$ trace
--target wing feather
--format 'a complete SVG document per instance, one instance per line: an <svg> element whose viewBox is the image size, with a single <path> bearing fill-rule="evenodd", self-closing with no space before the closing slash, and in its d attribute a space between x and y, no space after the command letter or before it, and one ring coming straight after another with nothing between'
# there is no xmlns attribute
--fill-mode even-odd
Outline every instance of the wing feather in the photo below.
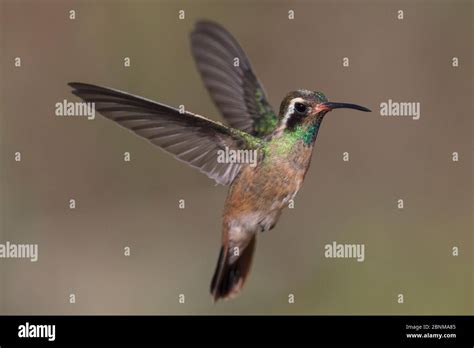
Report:
<svg viewBox="0 0 474 348"><path fill-rule="evenodd" d="M207 21L202 21L197 23L195 30L191 33L191 46L193 55L206 87L209 91L214 102L231 126L258 137L264 137L272 132L277 122L277 118L268 101L262 86L258 81L252 69L250 62L245 53L236 40L230 33L218 24ZM234 58L239 58L239 66L234 65Z"/></svg>
<svg viewBox="0 0 474 348"><path fill-rule="evenodd" d="M259 149L262 145L261 140L237 129L233 129L195 114L187 112L181 113L175 108L114 89L83 83L74 82L69 84L73 89L72 93L88 103L94 103L96 111L111 120L128 129L181 160L198 169L220 184L227 185L231 183L237 175L241 167L241 163L218 163L218 151L227 148L235 150L246 149Z"/></svg>

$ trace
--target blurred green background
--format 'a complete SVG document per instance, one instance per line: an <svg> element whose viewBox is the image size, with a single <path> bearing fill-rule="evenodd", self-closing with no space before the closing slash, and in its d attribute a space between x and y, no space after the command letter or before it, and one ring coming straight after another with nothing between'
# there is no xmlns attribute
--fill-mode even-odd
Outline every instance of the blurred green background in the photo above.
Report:
<svg viewBox="0 0 474 348"><path fill-rule="evenodd" d="M473 314L473 208L472 1L9 1L1 0L0 26L1 32L1 150L0 243L39 243L39 262L0 259L0 314L432 314ZM70 81L88 82L112 87L176 106L183 103L189 111L222 120L200 79L190 53L189 34L198 18L216 20L233 33L246 51L275 108L288 91L300 88L323 91L331 100L359 103L372 109L371 115L341 110L327 116L318 137L310 171L293 210L287 209L274 230L259 236L253 268L242 295L231 301L213 304L208 289L220 246L221 213L227 190L196 171L100 116L93 120L55 117L54 104L65 99L76 101L65 84ZM421 102L421 120L379 116L379 104L388 100ZM325 243L365 243L365 261L323 258ZM68 209L69 198L77 199L77 210ZM14 68L14 57L22 57L22 68ZM460 152L460 162L451 161L452 151ZM124 163L123 152L131 152L132 162ZM131 57L131 67L123 68L123 57ZM14 152L22 152L22 162L14 162ZM186 209L178 210L178 199L186 200ZM131 257L123 256L123 247L131 246ZM452 257L452 246L460 247L460 256ZM451 59L459 56L460 66L453 69ZM350 58L350 67L342 67L342 57ZM178 303L178 294L186 294L186 304ZM397 209L398 198L405 200L405 209ZM341 160L344 151L350 152L350 162ZM288 304L288 293L295 294L295 304ZM76 294L76 304L68 303L70 293ZM295 10L295 20L288 20L288 10ZM397 20L398 9L404 10L405 19ZM185 20L178 20L178 10L185 10ZM70 9L76 10L76 20L69 20ZM400 292L406 303L396 303Z"/></svg>

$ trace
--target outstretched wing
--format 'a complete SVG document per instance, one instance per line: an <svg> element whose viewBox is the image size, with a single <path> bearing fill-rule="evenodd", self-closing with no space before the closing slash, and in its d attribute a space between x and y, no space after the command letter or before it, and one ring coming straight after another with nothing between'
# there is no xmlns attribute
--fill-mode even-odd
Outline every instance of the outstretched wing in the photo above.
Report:
<svg viewBox="0 0 474 348"><path fill-rule="evenodd" d="M197 22L195 29L191 34L191 46L193 55L204 82L211 95L213 100L231 126L258 137L262 137L272 132L277 122L277 118L268 101L262 86L258 81L252 69L248 58L234 37L226 30L218 24L207 21Z"/></svg>
<svg viewBox="0 0 474 348"><path fill-rule="evenodd" d="M187 112L181 113L175 108L120 91L108 88L87 84L74 82L69 84L73 89L72 93L89 103L93 103L97 112L125 127L183 161L198 169L220 184L227 185L233 181L239 171L241 164L237 163L220 163L218 150L233 149L257 149L260 145L260 140L239 130L229 128L200 116Z"/></svg>

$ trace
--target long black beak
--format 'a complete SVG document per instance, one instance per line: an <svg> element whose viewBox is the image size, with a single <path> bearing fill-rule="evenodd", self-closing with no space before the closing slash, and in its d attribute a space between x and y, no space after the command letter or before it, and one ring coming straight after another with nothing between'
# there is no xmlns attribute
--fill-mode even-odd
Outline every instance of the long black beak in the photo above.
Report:
<svg viewBox="0 0 474 348"><path fill-rule="evenodd" d="M335 109L342 108L346 108L353 109L366 112L371 112L371 110L365 107L354 104L347 103L331 102L327 102L319 104L320 109L329 111Z"/></svg>

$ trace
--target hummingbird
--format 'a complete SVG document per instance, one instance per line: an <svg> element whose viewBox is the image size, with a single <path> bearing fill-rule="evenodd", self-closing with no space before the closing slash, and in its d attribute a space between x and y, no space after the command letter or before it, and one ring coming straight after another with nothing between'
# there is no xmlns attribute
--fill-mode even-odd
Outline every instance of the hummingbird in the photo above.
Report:
<svg viewBox="0 0 474 348"><path fill-rule="evenodd" d="M221 246L216 267L211 282L210 291L214 301L232 298L240 292L249 274L258 233L271 230L277 222L283 210L299 191L309 168L316 138L324 117L332 109L346 108L370 112L366 107L348 103L330 102L323 93L304 89L289 92L282 101L278 113L274 112L247 56L235 38L219 24L207 20L197 22L191 34L191 51L204 83L213 101L222 114L228 125L213 121L205 117L115 89L79 82L71 82L72 93L87 103L92 103L98 113L124 127L205 174L219 184L229 185L223 213ZM252 165L241 161L219 161L219 154L221 150L234 151L256 151L256 163Z"/></svg>

